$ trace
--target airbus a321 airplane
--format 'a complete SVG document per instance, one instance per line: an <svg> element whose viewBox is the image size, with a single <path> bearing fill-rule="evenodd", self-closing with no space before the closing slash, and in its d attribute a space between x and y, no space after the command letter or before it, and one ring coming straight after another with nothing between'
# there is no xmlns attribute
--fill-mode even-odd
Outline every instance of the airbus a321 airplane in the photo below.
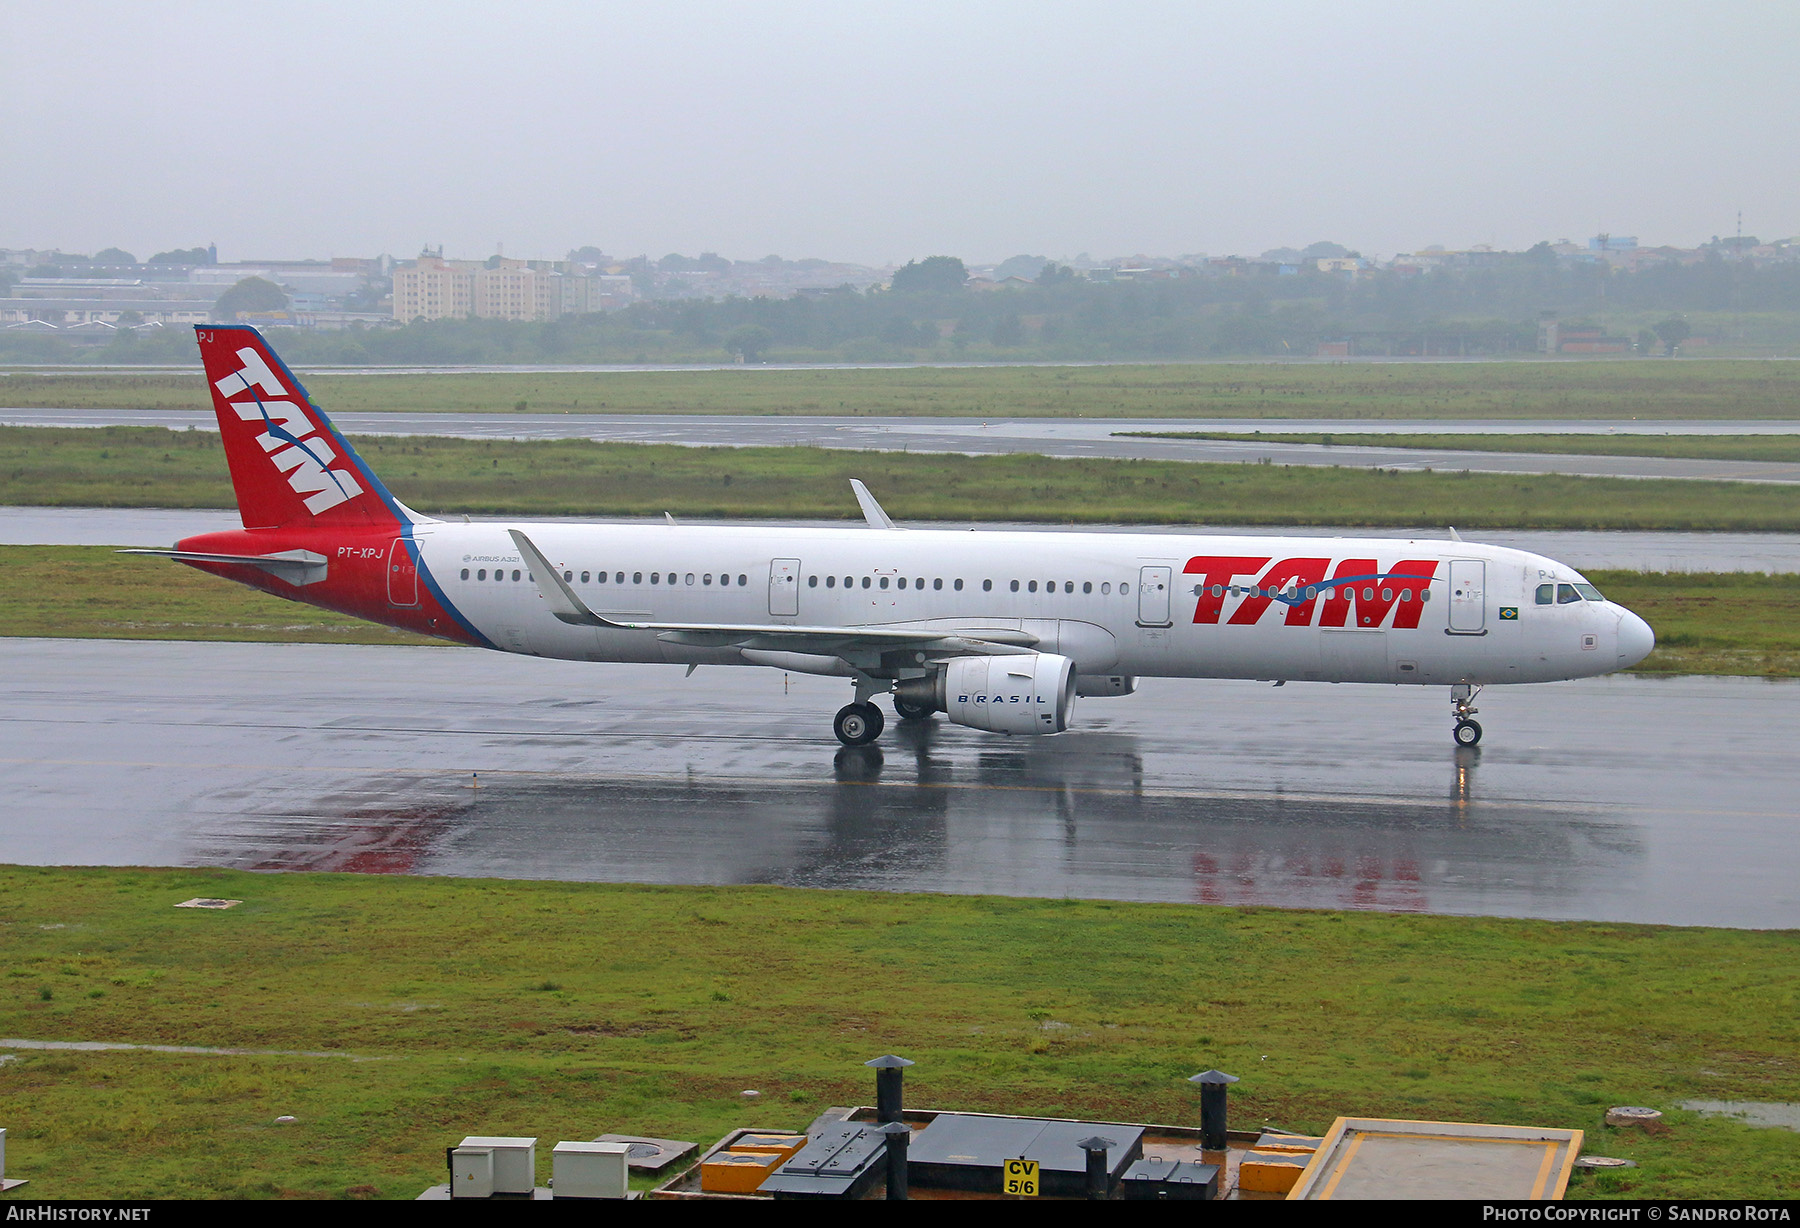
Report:
<svg viewBox="0 0 1800 1228"><path fill-rule="evenodd" d="M1075 697L1127 696L1145 676L1448 686L1458 745L1480 741L1473 702L1483 685L1563 680L1608 673L1641 661L1655 644L1651 628L1559 561L1521 551L1452 540L907 530L895 526L860 482L852 482L867 528L444 522L412 511L390 494L253 328L202 326L196 329L244 528L189 537L158 554L283 597L462 644L570 661L765 666L850 680L854 700L835 715L834 733L846 746L874 742L885 722L873 699L887 693L899 718L920 721L939 711L954 723L999 733L1049 735L1068 729Z"/></svg>

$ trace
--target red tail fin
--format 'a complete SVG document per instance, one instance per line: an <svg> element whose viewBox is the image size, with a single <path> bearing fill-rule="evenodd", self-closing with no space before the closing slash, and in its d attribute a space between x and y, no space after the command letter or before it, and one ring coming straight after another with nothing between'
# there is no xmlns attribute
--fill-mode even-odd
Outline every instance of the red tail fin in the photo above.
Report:
<svg viewBox="0 0 1800 1228"><path fill-rule="evenodd" d="M390 495L311 400L300 383L254 328L239 326L199 326L196 333L243 522L247 529L309 524L392 526L405 517Z"/></svg>

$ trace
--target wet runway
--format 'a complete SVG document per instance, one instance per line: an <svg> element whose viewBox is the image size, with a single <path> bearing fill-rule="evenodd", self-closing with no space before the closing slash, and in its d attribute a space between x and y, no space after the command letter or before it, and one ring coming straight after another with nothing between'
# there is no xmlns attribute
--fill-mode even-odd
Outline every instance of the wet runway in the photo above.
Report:
<svg viewBox="0 0 1800 1228"><path fill-rule="evenodd" d="M1583 570L1616 569L1655 571L1744 571L1791 572L1800 569L1800 534L1523 530L1469 530L1464 536L1469 540L1538 552ZM161 547L193 534L241 528L237 512L214 509L137 509L0 507L0 545L101 545ZM1312 536L1347 536L1403 539L1444 537L1443 528L1385 529L1291 526L1285 527L1200 526L1132 526L1132 532ZM973 526L1014 531L1062 531L1064 527L1000 522ZM639 521L567 517L531 517L569 523L643 523ZM796 521L783 523L842 525L838 522ZM846 512L854 507L846 488Z"/></svg>
<svg viewBox="0 0 1800 1228"><path fill-rule="evenodd" d="M829 736L829 714L849 697L841 683L766 670L574 665L458 649L0 640L8 693L0 758L10 783L0 804L0 861L35 864L170 864L644 882L751 883L1773 927L1800 927L1800 844L1791 749L1800 739L1800 684L1733 679L1608 679L1487 691L1480 703L1488 737L1477 752L1453 749L1444 693L1414 688L1149 681L1137 697L1078 704L1076 731L1053 739L1007 738L935 723L918 730L891 726L878 751L844 751Z"/></svg>
<svg viewBox="0 0 1800 1228"><path fill-rule="evenodd" d="M1128 432L1279 430L1283 432L1488 432L1608 433L1633 428L1649 433L1795 433L1800 424L1789 421L1731 422L1453 422L1348 420L994 419L748 415L649 415L457 413L333 413L337 427L350 435L437 435L450 437L528 439L572 438L695 446L795 446L978 455L1024 453L1064 458L1148 459L1197 462L1364 467L1413 470L1800 483L1800 463L1648 457L1555 455L1235 441L1130 438ZM0 409L0 425L49 426L155 425L179 429L217 429L211 411Z"/></svg>

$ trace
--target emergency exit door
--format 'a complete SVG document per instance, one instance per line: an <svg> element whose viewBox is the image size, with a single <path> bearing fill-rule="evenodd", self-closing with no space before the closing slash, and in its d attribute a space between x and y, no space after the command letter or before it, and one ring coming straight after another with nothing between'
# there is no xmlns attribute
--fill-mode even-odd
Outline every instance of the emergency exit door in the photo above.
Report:
<svg viewBox="0 0 1800 1228"><path fill-rule="evenodd" d="M417 586L417 564L405 538L397 538L391 544L387 557L388 600L392 607L414 607L418 605Z"/></svg>
<svg viewBox="0 0 1800 1228"><path fill-rule="evenodd" d="M798 577L800 569L800 561L796 559L774 559L771 563L768 594L768 605L770 616L795 616L798 612Z"/></svg>
<svg viewBox="0 0 1800 1228"><path fill-rule="evenodd" d="M1141 568L1138 595L1138 625L1148 627L1170 627L1172 569L1168 566L1147 566Z"/></svg>

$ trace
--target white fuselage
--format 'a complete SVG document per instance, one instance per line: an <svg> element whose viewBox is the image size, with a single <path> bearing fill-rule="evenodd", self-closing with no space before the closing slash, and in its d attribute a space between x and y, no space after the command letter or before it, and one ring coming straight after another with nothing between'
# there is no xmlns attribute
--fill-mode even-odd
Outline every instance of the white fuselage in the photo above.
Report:
<svg viewBox="0 0 1800 1228"><path fill-rule="evenodd" d="M432 522L411 527L427 582L477 634L498 649L571 660L703 664L772 664L769 654L699 643L665 631L570 625L552 616L507 530L522 528L594 613L613 622L954 629L1022 632L1038 651L1067 655L1079 674L1452 685L1539 682L1603 674L1632 664L1648 653L1653 638L1642 620L1612 602L1570 592L1586 580L1564 564L1528 552L1461 541L1064 532ZM895 677L926 661L883 658L880 673Z"/></svg>

